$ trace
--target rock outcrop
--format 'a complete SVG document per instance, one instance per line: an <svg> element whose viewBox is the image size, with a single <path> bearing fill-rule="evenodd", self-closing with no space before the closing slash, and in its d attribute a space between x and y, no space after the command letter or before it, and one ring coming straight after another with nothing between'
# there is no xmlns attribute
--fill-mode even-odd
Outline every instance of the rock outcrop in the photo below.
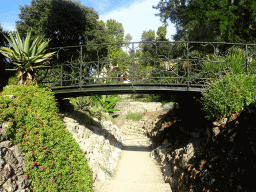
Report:
<svg viewBox="0 0 256 192"><path fill-rule="evenodd" d="M8 125L7 122L3 122L1 123L0 124L0 191L3 192L28 192L32 191L28 188L29 184L30 186L31 180L26 178L28 176L23 173L26 171L26 166L24 160L24 154L19 150L17 146L12 143L12 139L6 136L5 127Z"/></svg>
<svg viewBox="0 0 256 192"><path fill-rule="evenodd" d="M180 110L172 110L162 118L155 119L149 118L145 122L144 127L153 144L154 149L151 153L152 158L156 160L161 167L165 179L170 185L173 192L188 191L256 191L253 180L256 169L256 157L255 152L256 148L254 140L255 131L254 120L256 113L256 105L251 105L241 112L234 114L229 118L224 118L219 121L212 122L208 122L204 120L202 111L189 106L185 109L183 105Z"/></svg>
<svg viewBox="0 0 256 192"><path fill-rule="evenodd" d="M85 154L85 158L86 158L89 166L92 170L93 174L93 183L97 179L105 180L107 178L111 177L115 168L116 167L120 151L123 147L122 140L120 136L118 127L111 122L112 121L107 121L103 120L100 122L96 119L94 119L93 125L88 125L80 124L75 120L68 117L64 117L63 121L65 126L79 145L82 150Z"/></svg>
<svg viewBox="0 0 256 192"><path fill-rule="evenodd" d="M31 191L28 186L30 185L31 181L24 173L26 170L26 166L24 160L24 153L19 150L17 146L13 144L12 139L12 138L6 136L6 129L4 129L8 126L8 122L3 121L5 122L0 122L0 191L7 192L29 192ZM15 98L12 95L8 95L11 99ZM5 105L6 108L9 105Z"/></svg>

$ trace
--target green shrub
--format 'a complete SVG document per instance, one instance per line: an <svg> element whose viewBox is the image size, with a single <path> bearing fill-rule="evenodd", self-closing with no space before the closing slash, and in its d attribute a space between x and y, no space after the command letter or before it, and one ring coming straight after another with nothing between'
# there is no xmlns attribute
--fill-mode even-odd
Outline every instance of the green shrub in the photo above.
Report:
<svg viewBox="0 0 256 192"><path fill-rule="evenodd" d="M92 170L88 167L86 159L81 149L72 136L65 127L60 116L53 93L49 88L39 88L41 87L31 85L27 86L22 85L18 86L10 85L11 86L6 86L0 95L0 122L5 121L9 123L6 130L8 135L13 138L13 143L17 145L19 149L25 153L26 173L27 177L32 180L30 187L33 191L80 191L92 191ZM11 99L4 95L14 95L16 99ZM5 106L6 102L8 105L7 109Z"/></svg>
<svg viewBox="0 0 256 192"><path fill-rule="evenodd" d="M246 65L245 60L246 56L245 51L241 49L236 47L233 47L228 50L229 55L228 53L226 60L223 58L216 57L213 55L207 55L207 59L211 61L221 61L219 62L207 62L205 61L201 63L201 66L204 71L210 71L210 69L213 73L214 74L219 72L219 70L224 70L229 73L230 72L234 74L246 74ZM256 62L252 62L251 64L250 62L250 65L255 71L255 67L254 63ZM225 58L225 54L223 54L224 56ZM249 71L250 73L250 68Z"/></svg>
<svg viewBox="0 0 256 192"><path fill-rule="evenodd" d="M212 83L210 87L206 91L204 94L204 108L207 114L206 119L214 118L219 120L223 117L229 116L233 113L239 112L239 111L243 110L244 104L248 105L255 102L256 92L255 94L256 84L256 75L251 75L249 76L242 74L238 75L226 75L222 80Z"/></svg>
<svg viewBox="0 0 256 192"><path fill-rule="evenodd" d="M8 81L8 85L17 85L17 84L19 80L16 76L13 76L9 78Z"/></svg>
<svg viewBox="0 0 256 192"><path fill-rule="evenodd" d="M92 99L92 103L95 109L94 110L94 115L97 114L97 116L101 116L103 112L106 112L111 114L115 111L119 111L119 109L115 109L114 107L116 102L118 102L120 99L115 95L107 95L109 96L103 95L96 95L94 96L90 96Z"/></svg>
<svg viewBox="0 0 256 192"><path fill-rule="evenodd" d="M74 106L74 108L75 110L88 111L88 106L91 105L92 101L92 100L93 99L88 96L82 96L84 97L71 98L73 97L69 98L71 102Z"/></svg>
<svg viewBox="0 0 256 192"><path fill-rule="evenodd" d="M139 121L144 115L145 114L140 114L130 113L126 115L126 119L129 120L130 119L134 121Z"/></svg>

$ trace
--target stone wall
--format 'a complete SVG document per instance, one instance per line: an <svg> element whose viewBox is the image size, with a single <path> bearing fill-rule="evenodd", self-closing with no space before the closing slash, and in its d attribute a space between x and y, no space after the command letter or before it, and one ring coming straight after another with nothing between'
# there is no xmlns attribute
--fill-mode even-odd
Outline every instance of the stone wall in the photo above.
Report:
<svg viewBox="0 0 256 192"><path fill-rule="evenodd" d="M26 170L26 166L24 160L24 154L19 150L17 146L12 143L12 139L6 136L5 129L6 126L8 125L7 122L4 122L0 123L0 191L6 192L5 191L11 192L15 191L20 192L29 192L31 191L28 186L30 185L31 181L30 179L27 179L27 177L24 173Z"/></svg>
<svg viewBox="0 0 256 192"><path fill-rule="evenodd" d="M254 141L255 135L255 126L256 105L247 106L244 111L234 114L228 118L223 118L219 121L209 122L203 120L203 113L200 114L200 109L189 106L181 105L181 110L172 110L162 118L155 119L150 118L145 122L144 127L153 144L154 149L151 153L152 158L156 160L161 167L165 179L170 185L173 192L188 191L256 191L253 180L256 166L256 146ZM193 114L197 114L196 118Z"/></svg>
<svg viewBox="0 0 256 192"><path fill-rule="evenodd" d="M82 150L85 154L85 158L86 158L89 166L92 170L93 174L93 183L97 179L104 180L112 176L113 172L116 167L121 150L123 147L118 127L111 122L112 121L107 121L103 120L100 122L96 119L94 119L93 125L88 125L80 124L75 120L68 117L64 117L63 121L65 126L79 145Z"/></svg>

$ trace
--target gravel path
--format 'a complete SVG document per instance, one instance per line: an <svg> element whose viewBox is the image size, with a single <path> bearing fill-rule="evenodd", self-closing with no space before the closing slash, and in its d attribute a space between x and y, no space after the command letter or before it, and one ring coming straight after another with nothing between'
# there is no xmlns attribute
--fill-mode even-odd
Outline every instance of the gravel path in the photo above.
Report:
<svg viewBox="0 0 256 192"><path fill-rule="evenodd" d="M121 136L123 137L125 148L121 152L120 159L113 177L109 180L96 180L93 188L95 192L138 192L171 192L171 189L168 183L164 183L164 179L161 172L160 168L154 160L149 156L151 149L151 145L148 138L136 136L128 135Z"/></svg>

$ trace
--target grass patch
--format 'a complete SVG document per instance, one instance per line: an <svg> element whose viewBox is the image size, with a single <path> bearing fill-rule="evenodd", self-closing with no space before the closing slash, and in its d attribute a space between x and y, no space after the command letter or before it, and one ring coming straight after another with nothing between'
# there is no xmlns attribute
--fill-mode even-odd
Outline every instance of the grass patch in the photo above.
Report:
<svg viewBox="0 0 256 192"><path fill-rule="evenodd" d="M126 119L128 120L139 121L144 115L145 114L140 114L130 113L126 115Z"/></svg>

